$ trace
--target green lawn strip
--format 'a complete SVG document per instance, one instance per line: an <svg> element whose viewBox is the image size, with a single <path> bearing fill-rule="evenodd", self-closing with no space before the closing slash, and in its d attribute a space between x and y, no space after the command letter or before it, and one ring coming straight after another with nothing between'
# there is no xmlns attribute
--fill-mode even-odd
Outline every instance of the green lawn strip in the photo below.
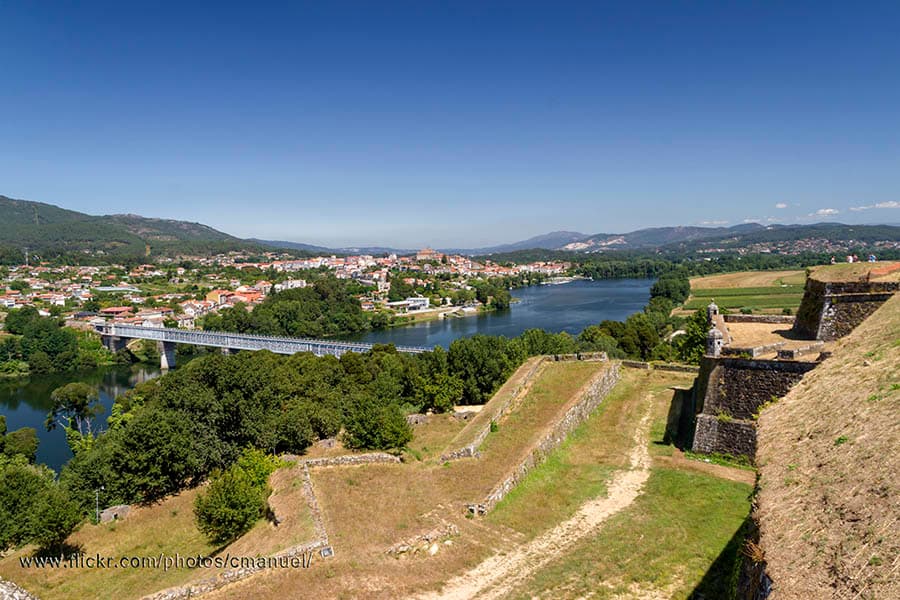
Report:
<svg viewBox="0 0 900 600"><path fill-rule="evenodd" d="M722 308L734 309L741 308L795 308L800 306L803 293L793 294L765 295L756 295L721 297L714 297L716 304ZM702 298L694 297L685 304L684 308L691 310L701 309L708 305L711 297Z"/></svg>
<svg viewBox="0 0 900 600"><path fill-rule="evenodd" d="M715 298L737 296L759 296L782 295L803 294L803 285L797 286L775 286L753 287L721 288L714 288L692 289L691 293L693 297Z"/></svg>
<svg viewBox="0 0 900 600"><path fill-rule="evenodd" d="M643 492L630 507L611 518L597 533L582 540L533 576L523 588L516 590L515 597L528 598L539 595L551 597L583 597L591 594L603 598L628 591L630 584L643 588L670 589L673 598L689 598L696 588L707 598L728 598L729 580L739 546L735 536L749 513L750 486L705 474L665 468L654 468Z"/></svg>

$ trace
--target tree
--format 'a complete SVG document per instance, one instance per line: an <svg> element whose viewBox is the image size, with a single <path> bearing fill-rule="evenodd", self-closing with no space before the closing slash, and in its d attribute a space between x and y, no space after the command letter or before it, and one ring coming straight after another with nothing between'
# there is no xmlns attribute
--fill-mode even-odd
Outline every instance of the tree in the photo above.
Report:
<svg viewBox="0 0 900 600"><path fill-rule="evenodd" d="M30 524L29 513L35 499L44 488L50 484L53 475L45 469L29 465L23 457L13 458L0 457L0 549L4 550L24 544L30 539Z"/></svg>
<svg viewBox="0 0 900 600"><path fill-rule="evenodd" d="M516 352L516 347L510 348L510 342L505 338L478 334L471 337L458 339L451 343L448 353L448 371L462 380L464 389L462 404L484 404L496 389L523 360L524 356Z"/></svg>
<svg viewBox="0 0 900 600"><path fill-rule="evenodd" d="M53 472L45 467L28 464L22 456L12 458L0 457L0 550L35 542L44 550L58 548L71 533L81 520L81 512L62 487L54 481Z"/></svg>
<svg viewBox="0 0 900 600"><path fill-rule="evenodd" d="M673 341L677 354L683 361L696 364L699 363L705 352L707 335L711 324L707 314L705 310L697 310L688 320L685 325L685 334L676 336Z"/></svg>
<svg viewBox="0 0 900 600"><path fill-rule="evenodd" d="M29 525L30 541L37 544L44 550L51 550L59 548L82 520L82 515L78 507L58 484L52 483L44 488L36 497L29 513Z"/></svg>
<svg viewBox="0 0 900 600"><path fill-rule="evenodd" d="M52 408L46 419L45 424L48 431L53 430L58 425L74 430L83 438L92 436L92 419L102 413L103 408L98 401L98 390L85 383L75 382L55 389L51 394Z"/></svg>
<svg viewBox="0 0 900 600"><path fill-rule="evenodd" d="M37 308L26 306L21 308L10 311L7 315L4 325L7 332L18 335L24 334L25 329L32 322L40 318Z"/></svg>
<svg viewBox="0 0 900 600"><path fill-rule="evenodd" d="M360 394L351 400L344 432L344 442L348 447L356 449L399 449L407 445L412 438L412 431L398 405L383 399L368 397Z"/></svg>
<svg viewBox="0 0 900 600"><path fill-rule="evenodd" d="M425 379L421 386L423 410L432 410L439 413L452 411L454 406L462 400L463 394L463 382L457 377L443 373L439 373L432 378Z"/></svg>
<svg viewBox="0 0 900 600"><path fill-rule="evenodd" d="M39 440L35 429L30 427L24 427L7 434L3 437L2 451L6 455L12 457L17 455L21 455L30 463L35 463ZM5 421L3 428L5 431Z"/></svg>

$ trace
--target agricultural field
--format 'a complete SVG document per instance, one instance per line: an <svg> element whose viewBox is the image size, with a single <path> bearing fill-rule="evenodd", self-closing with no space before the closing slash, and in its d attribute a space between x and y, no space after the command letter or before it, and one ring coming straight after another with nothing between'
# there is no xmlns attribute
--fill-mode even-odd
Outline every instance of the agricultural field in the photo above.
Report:
<svg viewBox="0 0 900 600"><path fill-rule="evenodd" d="M683 308L687 310L702 309L713 300L720 308L732 311L751 311L755 313L782 313L786 309L796 313L802 299L806 277L805 271L766 271L762 272L745 272L724 274L691 279L691 294Z"/></svg>

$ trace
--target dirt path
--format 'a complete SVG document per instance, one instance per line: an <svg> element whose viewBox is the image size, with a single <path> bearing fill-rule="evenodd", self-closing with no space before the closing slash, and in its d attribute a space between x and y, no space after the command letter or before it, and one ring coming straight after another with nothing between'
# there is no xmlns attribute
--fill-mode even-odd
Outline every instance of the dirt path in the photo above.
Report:
<svg viewBox="0 0 900 600"><path fill-rule="evenodd" d="M508 593L534 573L562 554L577 541L590 534L609 518L630 505L640 494L650 474L651 459L648 450L652 403L648 397L648 406L635 432L634 445L630 454L631 470L617 472L608 486L608 496L585 502L574 516L528 543L503 554L496 554L464 574L450 580L440 592L433 592L419 596L423 600L443 599L458 600L473 598L486 599L498 598Z"/></svg>
<svg viewBox="0 0 900 600"><path fill-rule="evenodd" d="M677 469L690 470L701 472L732 481L755 485L756 479L756 475L755 471L700 461L686 458L681 450L675 449L671 457L658 456L653 459L660 465L670 466Z"/></svg>

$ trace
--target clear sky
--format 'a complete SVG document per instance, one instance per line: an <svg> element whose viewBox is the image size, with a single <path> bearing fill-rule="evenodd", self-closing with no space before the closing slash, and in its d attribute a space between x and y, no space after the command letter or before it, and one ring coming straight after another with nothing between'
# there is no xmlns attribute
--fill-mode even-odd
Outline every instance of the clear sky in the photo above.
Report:
<svg viewBox="0 0 900 600"><path fill-rule="evenodd" d="M474 246L508 242L555 230L621 232L648 226L779 221L900 222L900 2L582 2L393 1L265 3L35 2L0 0L0 194L51 203L94 214L129 213L199 221L236 235L337 245Z"/></svg>

